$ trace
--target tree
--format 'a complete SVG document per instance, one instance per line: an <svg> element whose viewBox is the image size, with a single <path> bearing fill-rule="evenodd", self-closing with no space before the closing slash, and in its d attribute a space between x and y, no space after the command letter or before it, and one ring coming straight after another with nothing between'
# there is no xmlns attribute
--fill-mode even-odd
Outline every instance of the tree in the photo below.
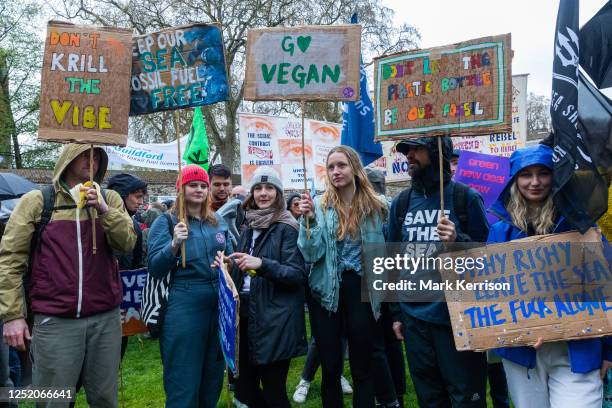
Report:
<svg viewBox="0 0 612 408"><path fill-rule="evenodd" d="M550 110L550 100L544 96L540 95L536 95L532 92L530 92L527 99L527 126L528 134L530 135L537 132L549 131L551 127Z"/></svg>
<svg viewBox="0 0 612 408"><path fill-rule="evenodd" d="M362 28L362 46L364 50L364 58L367 62L374 56L415 47L419 37L415 28L404 24L397 27L392 20L394 12L375 0L166 0L55 0L51 3L55 13L62 18L112 26L132 27L140 34L182 24L201 22L219 22L223 27L226 63L229 68L230 97L226 102L208 106L203 109L212 153L211 162L219 156L232 169L239 151L237 114L239 109L245 111L294 112L298 109L295 103L264 103L255 105L243 102L246 35L250 28L314 24L327 25L349 22L352 12L358 12ZM159 113L131 119L130 128L136 139L142 142L166 142L175 139L175 127L172 114ZM305 111L315 113L321 118L337 118L339 110L337 104L309 104ZM179 133L184 134L188 131L191 120L191 112L180 111Z"/></svg>
<svg viewBox="0 0 612 408"><path fill-rule="evenodd" d="M38 124L40 78L39 74L42 60L42 43L36 33L34 28L41 13L41 8L35 2L21 2L14 0L10 0L0 3L0 153L4 158L0 166L9 168L14 161L15 167L20 168L24 166L20 144L29 139L33 140ZM39 157L47 156L47 152L58 149L55 144L33 144Z"/></svg>

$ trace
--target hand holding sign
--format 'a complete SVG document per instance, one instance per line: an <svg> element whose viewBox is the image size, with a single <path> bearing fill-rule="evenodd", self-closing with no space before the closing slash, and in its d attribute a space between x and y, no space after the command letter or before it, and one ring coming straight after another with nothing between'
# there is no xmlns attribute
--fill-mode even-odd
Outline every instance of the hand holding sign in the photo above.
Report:
<svg viewBox="0 0 612 408"><path fill-rule="evenodd" d="M441 217L437 225L437 232L439 237L442 242L455 242L457 238L455 225L448 217L444 216L445 217Z"/></svg>
<svg viewBox="0 0 612 408"><path fill-rule="evenodd" d="M308 218L310 219L314 219L315 218L314 211L314 203L308 192L304 193L306 194L301 194L301 198L299 202L299 208L303 215Z"/></svg>
<svg viewBox="0 0 612 408"><path fill-rule="evenodd" d="M230 258L234 260L239 269L244 272L248 272L250 270L255 270L259 269L262 265L262 259L245 253L234 252L236 253L231 254Z"/></svg>

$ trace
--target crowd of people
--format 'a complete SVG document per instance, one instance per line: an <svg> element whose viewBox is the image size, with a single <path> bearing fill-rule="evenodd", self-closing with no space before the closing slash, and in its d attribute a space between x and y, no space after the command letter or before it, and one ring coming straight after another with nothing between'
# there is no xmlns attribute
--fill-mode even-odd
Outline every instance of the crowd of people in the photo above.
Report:
<svg viewBox="0 0 612 408"><path fill-rule="evenodd" d="M393 242L424 246L456 242L501 243L524 237L567 231L571 228L554 206L551 193L553 174L552 151L546 144L520 149L512 153L510 179L491 211L500 221L489 226L482 198L477 191L453 180L453 162L459 155L449 137L442 138L442 169L439 169L437 138L402 140L395 148L408 157L411 185L390 201L385 195L384 175L364 168L356 151L346 145L332 148L326 158L327 190L314 197L308 192L286 195L282 180L273 169L261 166L243 186L232 186L230 168L220 163L206 171L197 165L186 165L176 183L177 200L143 207L148 185L134 175L123 173L110 178L105 189L101 186L109 160L103 148L94 148L92 158L89 145L65 145L55 167L52 186L25 194L9 218L0 246L0 316L5 344L0 355L1 382L8 377L9 353L29 349L32 366L32 384L37 387L83 387L90 407L118 407L118 369L128 341L121 334L120 305L122 298L120 271L147 267L150 277L170 281L167 300L159 310L159 342L167 407L216 407L224 380L224 364L218 336L218 305L219 265L226 264L240 296L238 377L229 379L235 391L235 405L253 407L290 407L287 384L291 359L307 354L306 364L291 399L304 403L316 371L321 366L321 406L334 408L343 406L343 394L351 394L354 408L403 407L406 385L405 358L420 407L486 407L487 378L494 407L510 407L509 396L516 407L603 407L603 379L612 362L612 341L607 337L552 342L525 347L499 348L490 352L456 351L447 304L440 302L382 302L369 286L368 301L362 301L362 282L365 277L364 246ZM352 385L343 374L347 354ZM307 338L305 309L309 315L312 337ZM183 202L185 218L180 220L179 202ZM441 193L446 204L444 212L440 210ZM416 215L437 212L434 218ZM63 406L55 401L40 406ZM95 183L89 182L91 164Z"/></svg>

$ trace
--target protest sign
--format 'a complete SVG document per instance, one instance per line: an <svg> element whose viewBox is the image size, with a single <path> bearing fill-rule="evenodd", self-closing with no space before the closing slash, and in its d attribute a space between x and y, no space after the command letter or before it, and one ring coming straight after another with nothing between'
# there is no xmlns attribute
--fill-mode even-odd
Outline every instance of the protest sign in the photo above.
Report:
<svg viewBox="0 0 612 408"><path fill-rule="evenodd" d="M140 36L134 37L132 46L133 56L132 63L130 115L138 115L210 104L226 100L229 92L227 80L221 24L193 24L166 29L161 31Z"/></svg>
<svg viewBox="0 0 612 408"><path fill-rule="evenodd" d="M466 151L461 153L456 171L454 176L454 180L465 184L479 192L483 199L485 208L489 208L497 199L499 195L507 184L510 172L509 158ZM500 220L492 214L487 214L488 221L492 224Z"/></svg>
<svg viewBox="0 0 612 408"><path fill-rule="evenodd" d="M288 100L307 101L330 100L354 101L359 99L361 32L361 25L350 25L282 27L254 29L248 31L245 84L245 100Z"/></svg>
<svg viewBox="0 0 612 408"><path fill-rule="evenodd" d="M123 299L120 307L121 311L122 332L123 336L129 336L140 333L146 333L148 330L146 325L142 322L140 313L143 289L146 283L147 275L147 268L143 268L135 270L120 271L122 281L123 291Z"/></svg>
<svg viewBox="0 0 612 408"><path fill-rule="evenodd" d="M274 168L280 175L285 189L302 189L304 185L302 159L301 128L301 120L296 118L281 117L255 114L239 114L241 167L243 180L250 180L254 172L258 167L267 166ZM325 189L326 177L326 157L331 148L340 144L341 124L305 119L305 147L307 171L308 177L307 182L309 186L314 182L316 189L320 191Z"/></svg>
<svg viewBox="0 0 612 408"><path fill-rule="evenodd" d="M377 58L375 62L375 96L376 140L386 140L439 135L480 135L490 133L511 131L511 63L510 34L491 37L486 37L442 47L404 52Z"/></svg>
<svg viewBox="0 0 612 408"><path fill-rule="evenodd" d="M495 133L484 136L469 136L457 137L453 139L453 145L455 149L472 151L487 154L508 157L516 150L525 146L527 137L527 74L512 76L512 133Z"/></svg>
<svg viewBox="0 0 612 408"><path fill-rule="evenodd" d="M228 368L233 373L234 377L238 377L239 335L239 296L233 281L224 264L222 267L218 268L219 272L219 294L218 298L219 314L219 338L223 354Z"/></svg>
<svg viewBox="0 0 612 408"><path fill-rule="evenodd" d="M385 182L400 182L410 180L410 177L408 173L409 165L407 158L404 154L397 152L395 148L396 142L392 141L385 142L381 142L384 155L366 167L382 171L385 176Z"/></svg>
<svg viewBox="0 0 612 408"><path fill-rule="evenodd" d="M38 139L67 143L73 141L84 143L111 145L126 145L128 131L129 91L131 30L112 27L99 27L78 25L51 20L47 25L41 82L40 111Z"/></svg>
<svg viewBox="0 0 612 408"><path fill-rule="evenodd" d="M458 260L474 259L476 265L481 258L481 268L471 268L460 276L451 269L441 269L443 282L455 282L455 289L445 291L457 350L482 350L506 346L533 345L540 336L545 341L553 341L604 336L612 333L612 296L610 292L612 277L609 262L605 257L600 231L591 228L585 235L574 232L537 236L443 255ZM463 281L463 290L456 286L457 281Z"/></svg>
<svg viewBox="0 0 612 408"><path fill-rule="evenodd" d="M170 170L176 170L178 166L177 151L177 144L176 140L170 143L158 144L143 144L128 139L126 147L120 147L116 146L110 147L103 147L109 158L109 165L127 165L143 167L151 169ZM181 145L186 145L187 137L181 138ZM188 164L183 160L183 165Z"/></svg>

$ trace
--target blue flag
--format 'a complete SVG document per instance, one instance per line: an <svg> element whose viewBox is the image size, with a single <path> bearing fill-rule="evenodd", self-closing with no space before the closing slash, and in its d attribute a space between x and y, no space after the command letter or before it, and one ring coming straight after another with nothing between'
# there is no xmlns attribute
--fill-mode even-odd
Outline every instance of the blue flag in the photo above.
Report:
<svg viewBox="0 0 612 408"><path fill-rule="evenodd" d="M374 143L374 130L375 128L373 106L371 99L368 93L367 78L365 69L362 58L360 61L360 100L353 102L345 102L343 105L343 125L341 139L341 144L349 146L355 149L360 155L363 165L366 166L374 161L383 155L381 143ZM354 13L351 19L351 23L357 24L357 14Z"/></svg>

